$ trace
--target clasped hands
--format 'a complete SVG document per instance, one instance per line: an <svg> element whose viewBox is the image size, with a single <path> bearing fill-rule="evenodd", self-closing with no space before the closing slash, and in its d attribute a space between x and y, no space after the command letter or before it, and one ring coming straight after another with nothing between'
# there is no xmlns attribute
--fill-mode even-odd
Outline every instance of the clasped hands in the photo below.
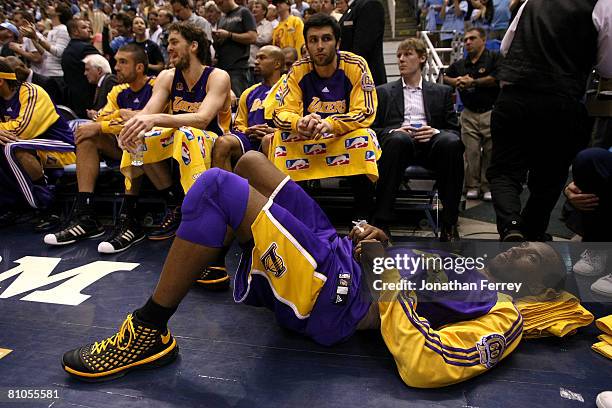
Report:
<svg viewBox="0 0 612 408"><path fill-rule="evenodd" d="M304 140L310 139L317 140L323 137L331 136L333 130L332 126L329 122L322 119L321 116L315 113L312 113L299 119L297 123L297 129L299 135L303 136Z"/></svg>

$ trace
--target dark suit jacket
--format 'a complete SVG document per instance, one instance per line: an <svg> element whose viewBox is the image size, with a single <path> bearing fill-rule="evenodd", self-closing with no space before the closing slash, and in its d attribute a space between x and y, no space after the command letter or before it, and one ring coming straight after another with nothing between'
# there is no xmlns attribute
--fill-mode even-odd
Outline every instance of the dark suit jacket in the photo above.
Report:
<svg viewBox="0 0 612 408"><path fill-rule="evenodd" d="M424 80L422 86L422 91L427 122L428 125L436 129L454 132L460 134L460 127L456 111L455 111L452 97L453 89L446 85L432 83ZM404 102L402 80L399 80L389 83L377 87L378 104L377 115L374 123L372 127L380 138L384 138L392 130L401 127L404 119Z"/></svg>
<svg viewBox="0 0 612 408"><path fill-rule="evenodd" d="M102 109L107 103L107 96L110 91L117 83L117 77L113 74L107 74L103 80L100 86L96 91L93 103L93 109L98 110Z"/></svg>
<svg viewBox="0 0 612 408"><path fill-rule="evenodd" d="M93 54L99 54L98 50L89 42L72 38L63 53L61 63L64 74L64 81L66 85L65 94L65 99L66 105L72 109L80 118L87 118L86 110L92 108L96 86L89 84L84 74L84 64L82 61L85 56Z"/></svg>
<svg viewBox="0 0 612 408"><path fill-rule="evenodd" d="M41 86L45 90L52 100L56 105L63 104L63 97L62 92L55 79L39 74L35 72L32 72L32 83Z"/></svg>
<svg viewBox="0 0 612 408"><path fill-rule="evenodd" d="M344 51L349 51L361 56L366 60L371 71L373 79L376 85L381 85L387 82L383 56L383 42L385 19L384 7L379 0L355 0L352 6L342 17L340 21L341 30L341 40L340 49Z"/></svg>

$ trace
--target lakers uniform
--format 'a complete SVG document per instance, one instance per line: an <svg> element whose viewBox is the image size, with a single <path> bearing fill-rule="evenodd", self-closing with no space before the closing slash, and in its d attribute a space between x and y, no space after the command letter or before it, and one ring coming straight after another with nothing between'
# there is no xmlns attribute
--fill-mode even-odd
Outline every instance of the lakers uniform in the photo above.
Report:
<svg viewBox="0 0 612 408"><path fill-rule="evenodd" d="M32 183L27 173L21 166L15 156L16 149L35 150L44 168L61 168L65 165L75 163L76 158L74 152L74 135L67 123L58 113L55 106L44 89L34 84L27 82L22 82L11 99L7 100L0 98L0 130L11 132L21 140L9 143L2 147L0 155L0 208L6 208L20 204L25 200L30 207L37 208L44 208L53 200L52 186L48 186L45 182Z"/></svg>
<svg viewBox="0 0 612 408"><path fill-rule="evenodd" d="M522 337L523 321L510 296L481 288L480 282L486 277L475 269L468 269L460 273L455 270L441 268L433 262L426 267L408 272L395 269L385 271L381 276L381 281L387 283L412 282L414 286L410 287L384 291L378 303L381 322L381 332L387 346L394 358L401 377L407 385L422 388L441 387L463 381L487 371L511 353L519 343ZM457 259L457 256L437 250L394 247L387 251L387 257L407 255L412 258L435 259ZM424 283L440 285L428 286Z"/></svg>
<svg viewBox="0 0 612 408"><path fill-rule="evenodd" d="M374 182L378 177L377 161L381 152L375 132L368 128L374 120L377 106L376 90L367 64L363 58L351 53L340 51L338 55L338 68L331 78L319 78L309 57L294 64L287 77L286 84L281 86L278 106L273 113L274 123L279 130L275 133L269 153L270 160L282 171L296 181L321 178L365 174ZM305 140L298 134L297 124L300 118L315 112L331 125L332 132L317 140Z"/></svg>
<svg viewBox="0 0 612 408"><path fill-rule="evenodd" d="M245 133L248 128L255 125L266 124L264 113L265 109L264 102L271 90L271 87L262 82L254 85L246 89L240 97L238 111L234 123L234 134L239 133L243 135L245 139L249 142L250 148L243 149L244 151L253 149L258 151L260 145L259 141L251 140L246 137Z"/></svg>
<svg viewBox="0 0 612 408"><path fill-rule="evenodd" d="M272 37L272 44L281 48L290 47L296 49L300 58L302 57L302 47L305 43L303 33L304 24L300 18L290 15L286 21L280 21L277 27L273 30Z"/></svg>
<svg viewBox="0 0 612 408"><path fill-rule="evenodd" d="M127 83L117 85L113 87L107 96L107 103L98 113L97 122L100 122L102 132L106 134L118 135L123 127L123 121L119 112L120 109L129 109L135 111L139 111L144 108L152 95L155 78L148 78L144 86L139 91L133 91Z"/></svg>
<svg viewBox="0 0 612 408"><path fill-rule="evenodd" d="M198 177L211 166L212 150L215 139L229 131L231 123L231 109L219 112L216 118L210 122L206 129L202 130L191 127L182 127L178 129L160 128L155 128L145 135L145 148L143 159L145 164L158 162L172 157L178 162L181 179L181 184L185 192L190 188ZM170 96L170 110L172 114L196 113L207 94L206 87L210 75L215 68L206 66L201 76L192 88L188 87L181 70L175 69ZM126 188L131 188L131 180L144 174L142 168L138 166L131 166L131 156L126 152L122 156L121 171L126 177Z"/></svg>

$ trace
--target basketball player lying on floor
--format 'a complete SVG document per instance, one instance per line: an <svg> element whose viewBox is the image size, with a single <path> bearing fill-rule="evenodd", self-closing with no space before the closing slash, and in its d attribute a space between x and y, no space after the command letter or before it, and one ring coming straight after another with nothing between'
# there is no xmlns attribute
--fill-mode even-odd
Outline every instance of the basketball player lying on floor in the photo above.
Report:
<svg viewBox="0 0 612 408"><path fill-rule="evenodd" d="M361 268L353 256L354 246L360 254L362 239L385 242L389 239L381 230L369 225L351 231L350 237L340 237L322 210L297 184L284 175L260 153L252 151L242 156L235 168L236 175L220 169L209 169L196 182L185 198L182 221L153 295L144 306L128 315L117 334L103 340L64 353L62 365L67 372L84 381L98 381L119 377L133 369L160 366L172 362L178 354L178 345L166 324L199 275L202 267L216 260L228 229L232 228L243 248L241 261L235 275L234 298L237 302L271 308L281 326L305 335L322 345L333 345L346 339L359 329L377 328L379 309L383 335L396 360L404 381L410 386L435 387L455 383L484 372L512 351L521 338L521 317L512 304L489 294L471 312L439 302L454 317L443 322L430 316L445 327L438 329L428 323L428 308L418 309L415 301L399 298L393 302L373 302L369 290L360 287L366 284ZM541 252L540 259L550 257L547 246L526 248L516 261L531 252ZM492 356L479 361L477 350L480 340ZM525 270L535 277L541 276L531 269Z"/></svg>

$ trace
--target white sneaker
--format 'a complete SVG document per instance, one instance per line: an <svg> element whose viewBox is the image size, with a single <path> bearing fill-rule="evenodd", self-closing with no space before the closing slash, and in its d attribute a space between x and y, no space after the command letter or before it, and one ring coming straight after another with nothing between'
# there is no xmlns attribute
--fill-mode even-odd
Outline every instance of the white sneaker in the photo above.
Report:
<svg viewBox="0 0 612 408"><path fill-rule="evenodd" d="M586 249L581 255L581 259L573 266L573 270L576 274L584 276L596 276L604 274L605 272L607 256L606 251L596 250L592 250Z"/></svg>
<svg viewBox="0 0 612 408"><path fill-rule="evenodd" d="M591 290L596 293L605 296L612 297L612 273L601 278L594 282L591 286ZM611 407L612 408L612 404Z"/></svg>
<svg viewBox="0 0 612 408"><path fill-rule="evenodd" d="M492 195L490 191L488 191L483 194L483 200L488 202L492 201Z"/></svg>
<svg viewBox="0 0 612 408"><path fill-rule="evenodd" d="M474 200L479 198L479 191L474 189L470 189L472 190L468 190L466 196L467 199Z"/></svg>
<svg viewBox="0 0 612 408"><path fill-rule="evenodd" d="M612 391L605 391L598 394L598 395L596 399L596 404L598 408L612 408Z"/></svg>

